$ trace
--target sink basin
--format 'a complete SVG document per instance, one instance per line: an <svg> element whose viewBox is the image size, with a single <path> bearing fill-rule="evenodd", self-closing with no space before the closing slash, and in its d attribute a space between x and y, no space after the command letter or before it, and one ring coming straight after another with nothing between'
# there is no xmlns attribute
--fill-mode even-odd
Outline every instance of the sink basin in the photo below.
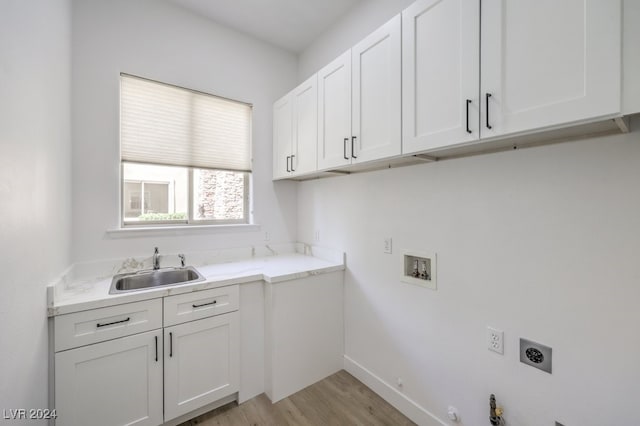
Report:
<svg viewBox="0 0 640 426"><path fill-rule="evenodd" d="M114 276L109 293L114 294L160 287L172 285L179 285L203 281L204 277L193 267L184 267L182 268L165 268L157 270L148 270L131 273L121 274Z"/></svg>

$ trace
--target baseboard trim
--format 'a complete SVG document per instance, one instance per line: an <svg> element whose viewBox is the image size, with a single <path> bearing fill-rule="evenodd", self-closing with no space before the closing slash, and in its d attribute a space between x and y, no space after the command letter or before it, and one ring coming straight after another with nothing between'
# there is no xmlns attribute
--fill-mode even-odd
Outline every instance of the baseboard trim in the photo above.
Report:
<svg viewBox="0 0 640 426"><path fill-rule="evenodd" d="M344 369L363 383L377 394L410 419L419 425L428 426L448 426L443 422L431 413L406 396L401 393L370 371L356 361L345 355L344 358Z"/></svg>

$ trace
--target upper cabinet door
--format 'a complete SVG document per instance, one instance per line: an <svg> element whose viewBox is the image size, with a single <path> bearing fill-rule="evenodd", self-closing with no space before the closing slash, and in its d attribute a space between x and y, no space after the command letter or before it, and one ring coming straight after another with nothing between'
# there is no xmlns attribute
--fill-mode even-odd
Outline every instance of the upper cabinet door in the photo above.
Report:
<svg viewBox="0 0 640 426"><path fill-rule="evenodd" d="M412 153L479 139L479 50L480 0L418 0L402 12L403 134L403 153Z"/></svg>
<svg viewBox="0 0 640 426"><path fill-rule="evenodd" d="M318 105L317 98L317 75L315 74L296 88L292 93L293 109L293 140L290 166L293 175L297 175L309 173L316 171L317 167L317 150L318 122L317 109Z"/></svg>
<svg viewBox="0 0 640 426"><path fill-rule="evenodd" d="M319 71L317 76L318 80L318 149L317 154L318 170L347 165L351 163L350 153L347 149L351 139L351 50L349 50Z"/></svg>
<svg viewBox="0 0 640 426"><path fill-rule="evenodd" d="M292 123L293 105L291 93L285 96L274 103L273 110L273 179L280 179L289 177L290 173L290 167L293 130Z"/></svg>
<svg viewBox="0 0 640 426"><path fill-rule="evenodd" d="M354 164L401 154L401 16L397 15L352 48L352 64L353 80L352 98L353 102L352 115L352 146L351 154Z"/></svg>
<svg viewBox="0 0 640 426"><path fill-rule="evenodd" d="M621 5L619 0L535 0L519 1L483 0L481 20L481 99L482 104L481 129L483 138L525 131L619 114L621 109L620 91L621 77Z"/></svg>

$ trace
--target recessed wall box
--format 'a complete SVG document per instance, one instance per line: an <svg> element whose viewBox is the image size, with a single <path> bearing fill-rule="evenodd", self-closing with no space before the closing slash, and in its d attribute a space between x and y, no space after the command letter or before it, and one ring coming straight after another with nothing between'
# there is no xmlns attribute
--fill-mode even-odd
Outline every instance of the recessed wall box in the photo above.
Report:
<svg viewBox="0 0 640 426"><path fill-rule="evenodd" d="M552 373L552 348L526 339L520 338L520 361L523 363L539 369L550 374Z"/></svg>
<svg viewBox="0 0 640 426"><path fill-rule="evenodd" d="M436 270L436 253L430 252L423 252L405 251L403 257L403 265L401 281L403 282L417 285L435 290L437 289L437 284L436 279L437 275Z"/></svg>

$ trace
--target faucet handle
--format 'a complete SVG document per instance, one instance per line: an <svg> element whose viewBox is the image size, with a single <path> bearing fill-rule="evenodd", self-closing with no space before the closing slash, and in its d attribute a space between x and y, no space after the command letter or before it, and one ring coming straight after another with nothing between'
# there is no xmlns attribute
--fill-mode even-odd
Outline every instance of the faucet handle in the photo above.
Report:
<svg viewBox="0 0 640 426"><path fill-rule="evenodd" d="M183 254L178 254L178 256L181 262L181 267L185 267L185 255Z"/></svg>

